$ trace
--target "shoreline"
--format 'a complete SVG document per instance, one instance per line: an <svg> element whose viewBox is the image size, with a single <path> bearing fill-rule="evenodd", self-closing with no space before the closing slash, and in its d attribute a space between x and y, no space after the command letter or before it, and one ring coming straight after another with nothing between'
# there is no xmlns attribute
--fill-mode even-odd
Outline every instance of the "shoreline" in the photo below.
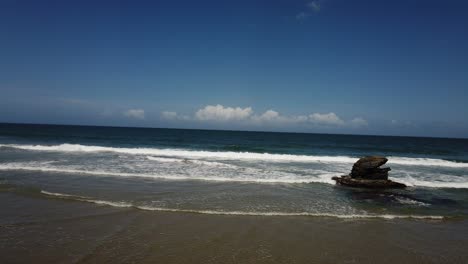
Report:
<svg viewBox="0 0 468 264"><path fill-rule="evenodd" d="M40 193L50 197L49 198L61 199L78 202L93 203L93 204L121 208L129 208L143 211L164 212L173 213L190 214L213 215L223 215L246 216L256 216L260 217L264 216L283 217L310 217L325 218L348 219L381 219L385 220L402 219L429 220L435 220L442 221L457 218L453 216L433 215L408 215L386 214L352 214L344 215L328 213L295 212L259 212L237 211L204 210L168 208L158 207L140 206L123 202L114 202L102 200L97 200L86 197L76 196L65 194L49 192L41 190Z"/></svg>
<svg viewBox="0 0 468 264"><path fill-rule="evenodd" d="M0 203L3 209L1 214L0 253L7 263L33 262L38 263L100 263L104 262L175 263L341 263L345 262L374 263L456 263L468 259L467 245L468 221L464 219L446 221L396 219L391 220L373 219L345 219L292 216L285 217L267 216L209 215L192 213L143 211L130 208L118 208L87 203L77 203L56 199L37 199L10 193L0 193Z"/></svg>

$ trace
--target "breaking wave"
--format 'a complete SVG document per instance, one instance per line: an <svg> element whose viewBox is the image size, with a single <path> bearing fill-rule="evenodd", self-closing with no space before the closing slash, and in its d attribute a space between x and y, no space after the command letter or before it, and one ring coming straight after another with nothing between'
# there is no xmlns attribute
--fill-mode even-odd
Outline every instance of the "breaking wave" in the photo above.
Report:
<svg viewBox="0 0 468 264"><path fill-rule="evenodd" d="M235 178L229 177L206 177L194 175L190 176L180 175L169 175L164 172L164 175L141 173L127 173L121 172L99 171L94 171L71 169L31 166L29 167L22 164L0 164L0 170L13 170L36 171L52 172L77 174L110 176L127 177L139 177L160 179L173 180L200 180L209 181L232 182L244 182L267 183L331 183L335 183L331 179L332 176L336 176L336 174L328 174L326 173L317 177L302 178L294 177L265 178L247 177L240 176Z"/></svg>
<svg viewBox="0 0 468 264"><path fill-rule="evenodd" d="M448 188L467 189L468 187L468 182L464 181L441 181L436 179L428 180L417 179L409 176L408 176L404 178L400 178L396 179L396 180L405 184L408 186L416 186L434 188Z"/></svg>
<svg viewBox="0 0 468 264"><path fill-rule="evenodd" d="M150 156L145 157L149 160L161 162L166 163L171 163L173 162L178 163L182 163L200 165L215 167L236 168L237 168L237 166L223 163L219 162L210 161L196 160L181 159L156 157Z"/></svg>
<svg viewBox="0 0 468 264"><path fill-rule="evenodd" d="M12 148L25 150L40 151L71 152L83 152L87 153L100 152L111 152L135 155L149 155L155 158L172 158L176 157L183 158L199 159L234 160L258 160L272 162L295 162L328 163L347 163L351 164L356 161L357 157L341 156L318 156L304 155L282 154L260 153L221 151L207 151L195 150L173 149L147 148L130 148L91 146L76 144L42 145L0 144L0 147ZM456 162L442 159L424 158L394 157L389 157L389 164L395 164L413 166L436 166L456 168L468 168L468 163Z"/></svg>
<svg viewBox="0 0 468 264"><path fill-rule="evenodd" d="M0 164L0 171L13 170L32 171L51 172L90 175L98 176L131 177L138 177L159 179L168 180L196 180L207 181L230 182L274 183L315 183L336 184L331 178L334 176L339 176L339 173L327 172L323 171L321 174L307 177L291 174L286 174L289 176L279 176L267 178L260 178L265 176L263 175L255 175L247 176L239 175L227 177L191 175L172 175L165 173L161 174L139 173L127 173L123 172L107 171L75 169L33 166L28 166L25 164L17 163L19 164ZM395 180L403 183L411 187L447 188L468 189L468 182L454 181L441 181L436 179L428 180L415 179L415 178L409 176L402 178L392 178Z"/></svg>

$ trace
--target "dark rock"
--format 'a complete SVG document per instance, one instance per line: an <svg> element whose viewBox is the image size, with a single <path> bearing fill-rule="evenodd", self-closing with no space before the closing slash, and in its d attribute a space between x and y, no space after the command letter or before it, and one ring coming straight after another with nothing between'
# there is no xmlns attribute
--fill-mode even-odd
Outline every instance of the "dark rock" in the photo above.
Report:
<svg viewBox="0 0 468 264"><path fill-rule="evenodd" d="M339 184L353 187L368 188L404 188L407 186L404 184L400 183L389 180L378 180L362 179L358 179L352 178L349 176L342 176L340 177L333 177L332 179L336 181L338 185Z"/></svg>
<svg viewBox="0 0 468 264"><path fill-rule="evenodd" d="M357 167L353 167L351 174L353 174L357 176L369 174L378 173L388 173L391 169L388 167L382 168L378 168L364 169Z"/></svg>
<svg viewBox="0 0 468 264"><path fill-rule="evenodd" d="M356 179L361 179L378 180L388 180L388 173L372 173L374 174L368 174L364 179L363 177L357 178L353 178Z"/></svg>
<svg viewBox="0 0 468 264"><path fill-rule="evenodd" d="M390 168L379 168L383 165L389 160L387 158L379 156L368 156L360 159L354 164L350 176L353 178L376 179L388 179L388 173L390 170Z"/></svg>
<svg viewBox="0 0 468 264"><path fill-rule="evenodd" d="M383 165L389 160L387 158L379 156L368 156L360 159L353 165L352 169L350 174L340 177L333 177L332 179L336 181L338 184L350 186L354 187L375 188L402 188L406 187L406 185L388 180L388 174L391 169L387 167L385 168L379 168Z"/></svg>
<svg viewBox="0 0 468 264"><path fill-rule="evenodd" d="M367 156L360 159L355 163L353 167L358 167L364 169L370 169L377 168L381 166L387 162L388 160L387 158L380 156Z"/></svg>

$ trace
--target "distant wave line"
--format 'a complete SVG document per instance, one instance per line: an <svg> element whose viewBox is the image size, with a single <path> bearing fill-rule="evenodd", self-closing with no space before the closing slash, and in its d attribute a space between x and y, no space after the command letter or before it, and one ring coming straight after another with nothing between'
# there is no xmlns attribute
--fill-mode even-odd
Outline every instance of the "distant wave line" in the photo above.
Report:
<svg viewBox="0 0 468 264"><path fill-rule="evenodd" d="M102 152L111 152L135 155L147 155L163 157L179 157L184 158L228 160L258 160L272 162L296 162L327 163L354 163L357 159L356 157L342 156L320 156L304 155L282 154L260 153L245 152L217 151L190 150L178 149L142 148L130 148L91 146L76 144L44 145L30 145L8 144L0 144L0 147L14 148L19 149L37 151L66 152L83 152L87 153ZM395 164L413 166L437 166L457 168L468 168L468 163L457 162L440 159L426 158L420 158L398 157L389 157L389 165Z"/></svg>

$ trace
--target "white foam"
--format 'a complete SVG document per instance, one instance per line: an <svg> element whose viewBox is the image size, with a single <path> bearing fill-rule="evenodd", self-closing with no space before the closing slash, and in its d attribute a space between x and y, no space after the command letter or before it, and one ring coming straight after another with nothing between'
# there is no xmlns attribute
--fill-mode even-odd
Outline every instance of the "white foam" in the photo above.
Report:
<svg viewBox="0 0 468 264"><path fill-rule="evenodd" d="M48 146L44 145L28 145L6 144L0 144L0 147L7 147L19 149L41 151L77 152L113 152L138 155L151 155L161 157L203 158L235 160L254 160L277 161L304 162L356 162L355 158L340 156L312 156L302 155L280 154L259 153L241 152L227 152L205 151L201 151L177 149L140 148L122 148L112 147L90 146L75 144L64 144Z"/></svg>
<svg viewBox="0 0 468 264"><path fill-rule="evenodd" d="M153 173L109 171L80 169L61 167L53 167L49 166L45 163L5 163L0 165L0 170L13 170L36 171L76 174L99 176L130 177L138 177L159 179L168 180L197 180L208 181L231 182L275 183L323 183L335 185L335 182L331 178L334 176L341 176L340 172L329 172L320 170L316 170L314 175L306 176L297 175L293 173L278 172L274 171L268 172L256 172L252 174L245 174L234 171L232 174L219 174L226 176L217 176L218 174L208 174L203 171L199 172L187 172L183 174L169 174L171 172L163 171L158 174ZM443 177L440 175L435 176L431 179L417 179L408 174L404 177L391 177L391 179L405 184L408 186L438 188L451 188L468 189L468 181L460 181L464 178L458 177Z"/></svg>
<svg viewBox="0 0 468 264"><path fill-rule="evenodd" d="M150 211L170 212L181 213L205 214L212 215L226 215L249 216L297 216L320 217L326 217L346 219L385 219L389 220L394 219L419 219L442 220L446 217L443 216L431 215L401 215L383 214L379 215L367 214L341 214L323 213L301 212L262 212L256 211L252 212L248 211L232 211L210 210L181 209L145 206L139 206L126 202L118 201L118 202L86 198L67 194L53 193L45 191L41 191L43 194L66 198L75 198L75 200L85 202L122 208L133 208L141 210Z"/></svg>
<svg viewBox="0 0 468 264"><path fill-rule="evenodd" d="M312 182L333 184L330 174L319 175L318 177L301 178L293 177L267 178L246 177L240 176L235 178L229 177L206 177L195 175L170 175L166 173L162 175L142 173L129 173L105 171L93 171L72 169L47 167L31 166L25 166L25 164L13 164L0 164L0 170L14 170L37 171L64 173L76 174L109 176L128 177L139 177L172 180L199 180L210 181L233 182L243 182L266 183L312 183Z"/></svg>
<svg viewBox="0 0 468 264"><path fill-rule="evenodd" d="M164 163L182 162L184 161L180 159L170 158L165 158L159 157L147 156L146 158L149 160L156 161Z"/></svg>
<svg viewBox="0 0 468 264"><path fill-rule="evenodd" d="M442 167L463 168L468 168L468 163L464 163L445 160L441 159L423 158L396 157L391 156L387 158L389 159L388 164L397 164L401 165L418 166L437 166Z"/></svg>
<svg viewBox="0 0 468 264"><path fill-rule="evenodd" d="M58 197L63 198L72 198L85 199L89 199L89 197L81 196L66 194L51 192L46 191L42 190L41 189L41 193L46 195Z"/></svg>
<svg viewBox="0 0 468 264"><path fill-rule="evenodd" d="M83 199L78 201L82 201L89 202L102 205L106 205L114 207L127 208L134 207L133 205L125 202L114 202L102 200L87 200L86 200Z"/></svg>
<svg viewBox="0 0 468 264"><path fill-rule="evenodd" d="M464 181L452 181L450 182L446 181L442 181L435 179L429 181L429 180L416 179L412 177L408 176L404 178L395 178L395 180L403 183L409 186L429 187L432 188L453 188L464 189L468 188L468 182Z"/></svg>
<svg viewBox="0 0 468 264"><path fill-rule="evenodd" d="M136 155L149 155L161 157L167 157L171 158L176 157L195 159L205 158L209 159L240 160L257 160L273 162L299 162L346 163L353 164L357 159L356 157L342 156L319 156L303 155L281 154L241 152L228 152L204 151L177 149L141 148L125 148L81 145L77 144L43 145L0 144L0 147L6 147L26 150L41 151L76 152L112 152ZM396 164L414 166L438 166L460 168L468 168L468 163L464 163L444 160L440 159L422 158L396 157L389 157L389 164Z"/></svg>
<svg viewBox="0 0 468 264"><path fill-rule="evenodd" d="M399 203L407 205L419 206L423 206L426 207L431 205L420 201L419 201L404 197L397 197L395 198Z"/></svg>
<svg viewBox="0 0 468 264"><path fill-rule="evenodd" d="M125 208L134 207L132 204L124 202L116 202L101 200L96 200L89 197L80 196L68 194L58 193L41 190L41 193L49 196L53 196L59 198L70 199L78 201L87 202L103 205L106 205L114 207L120 207Z"/></svg>
<svg viewBox="0 0 468 264"><path fill-rule="evenodd" d="M401 215L383 214L379 215L365 214L342 214L322 213L300 212L259 212L237 211L202 210L178 209L155 207L136 206L134 207L142 210L159 211L171 212L192 213L200 214L221 215L228 215L251 216L298 216L321 217L328 217L346 219L370 219L374 218L383 219L424 219L441 220L445 218L444 216L428 215Z"/></svg>
<svg viewBox="0 0 468 264"><path fill-rule="evenodd" d="M149 156L145 157L149 160L156 161L164 163L183 163L200 165L214 167L236 168L237 168L237 166L223 163L219 162L210 161L196 160L183 159L167 158Z"/></svg>

